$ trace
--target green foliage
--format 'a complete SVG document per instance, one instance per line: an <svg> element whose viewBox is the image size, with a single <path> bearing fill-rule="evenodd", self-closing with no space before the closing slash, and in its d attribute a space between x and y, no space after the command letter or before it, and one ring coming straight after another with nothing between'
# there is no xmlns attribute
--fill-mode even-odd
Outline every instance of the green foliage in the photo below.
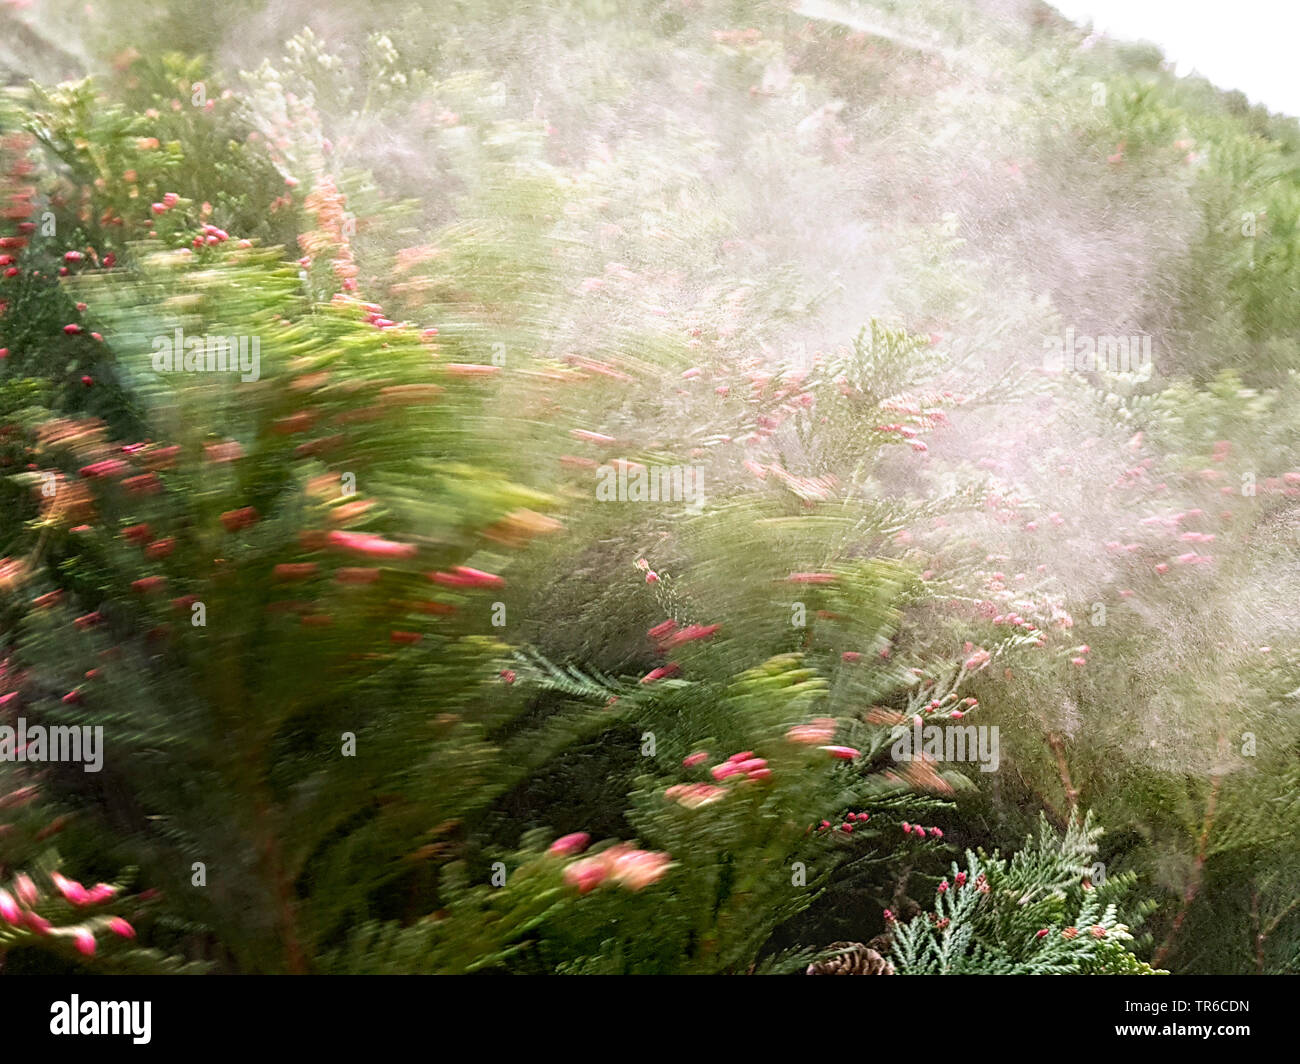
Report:
<svg viewBox="0 0 1300 1064"><path fill-rule="evenodd" d="M1136 958L1128 945L1133 939L1128 925L1119 921L1119 902L1137 880L1131 873L1106 878L1094 884L1092 863L1101 831L1087 815L1082 822L1071 819L1062 837L1042 818L1037 835L1010 859L967 852L965 868L952 864L952 880L942 879L932 910L893 930L893 957L898 974L1162 974Z"/></svg>
<svg viewBox="0 0 1300 1064"><path fill-rule="evenodd" d="M7 969L383 972L743 973L799 970L826 940L890 932L900 973L1146 973L1297 970L1295 539L1298 127L1164 69L1152 48L1081 42L1068 24L999 20L981 6L867 4L841 17L807 18L778 3L373 4L351 10L327 39L259 3L197 7L110 0L82 34L99 74L12 90L0 113L5 275L0 281L0 552L1 722L103 725L110 743L103 773L0 761L0 887L29 872L36 894L0 932ZM1040 338L1105 314L1158 340L1152 374L1035 375ZM1002 771L894 758L897 725L969 718L1002 728ZM153 354L178 335L256 337L255 374L158 369ZM697 499L605 500L597 488L610 469L695 468L708 488ZM57 888L60 856L81 875L110 881L144 948L116 940L106 910ZM908 897L950 857L947 837L968 850L926 914ZM1150 941L1131 935L1149 906L1123 904L1137 890L1157 897ZM82 16L55 2L37 24L58 34ZM1004 853L1041 809L1049 815L1013 857ZM1097 830L1082 804L1111 828L1103 863Z"/></svg>

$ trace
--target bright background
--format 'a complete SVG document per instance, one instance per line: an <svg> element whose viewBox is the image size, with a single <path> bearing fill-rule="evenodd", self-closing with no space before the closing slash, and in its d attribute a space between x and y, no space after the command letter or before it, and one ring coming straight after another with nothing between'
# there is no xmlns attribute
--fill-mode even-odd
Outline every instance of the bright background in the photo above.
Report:
<svg viewBox="0 0 1300 1064"><path fill-rule="evenodd" d="M1202 0L1055 0L1054 6L1067 17L1082 24L1091 19L1094 29L1115 38L1152 41L1161 48L1180 76L1197 71L1221 88L1242 90L1252 101L1291 115L1300 115L1300 75L1297 71L1296 48L1300 41L1300 3L1295 0L1235 0L1231 3Z"/></svg>

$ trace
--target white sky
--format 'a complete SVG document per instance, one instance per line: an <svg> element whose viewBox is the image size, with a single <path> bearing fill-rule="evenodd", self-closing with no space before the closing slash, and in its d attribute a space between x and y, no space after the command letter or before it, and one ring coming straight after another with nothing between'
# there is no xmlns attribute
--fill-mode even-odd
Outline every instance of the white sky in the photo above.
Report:
<svg viewBox="0 0 1300 1064"><path fill-rule="evenodd" d="M1095 29L1113 38L1150 41L1160 47L1167 59L1176 62L1179 76L1195 70L1220 88L1241 90L1254 103L1262 103L1272 110L1300 117L1300 62L1295 55L1300 44L1300 0L1082 0L1049 0L1062 14L1081 25L1091 20Z"/></svg>

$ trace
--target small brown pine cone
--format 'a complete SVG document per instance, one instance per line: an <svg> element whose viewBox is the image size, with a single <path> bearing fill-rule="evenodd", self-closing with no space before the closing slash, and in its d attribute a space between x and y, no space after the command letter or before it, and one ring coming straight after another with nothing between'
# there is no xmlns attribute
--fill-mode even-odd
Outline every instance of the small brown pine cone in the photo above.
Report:
<svg viewBox="0 0 1300 1064"><path fill-rule="evenodd" d="M851 942L835 942L826 948L837 951L835 955L809 965L806 971L806 975L895 975L893 965L876 951L861 943Z"/></svg>

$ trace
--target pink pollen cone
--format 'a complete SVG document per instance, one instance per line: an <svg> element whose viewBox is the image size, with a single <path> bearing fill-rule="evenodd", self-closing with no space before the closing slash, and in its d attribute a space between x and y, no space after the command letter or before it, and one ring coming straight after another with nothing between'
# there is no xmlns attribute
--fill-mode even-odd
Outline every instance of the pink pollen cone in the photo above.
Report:
<svg viewBox="0 0 1300 1064"><path fill-rule="evenodd" d="M564 880L567 884L576 888L581 895L588 893L601 883L607 877L607 869L604 861L597 857L582 859L568 866L563 873Z"/></svg>
<svg viewBox="0 0 1300 1064"><path fill-rule="evenodd" d="M577 832L565 835L555 840L548 849L548 853L557 856L570 856L581 852L586 849L590 841L590 834L583 832Z"/></svg>
<svg viewBox="0 0 1300 1064"><path fill-rule="evenodd" d="M385 539L379 536L341 531L331 531L328 536L329 543L338 548L354 553L375 557L414 557L418 548L412 544L405 544Z"/></svg>
<svg viewBox="0 0 1300 1064"><path fill-rule="evenodd" d="M20 910L14 898L4 889L0 887L0 918L10 924L18 924L20 920Z"/></svg>

